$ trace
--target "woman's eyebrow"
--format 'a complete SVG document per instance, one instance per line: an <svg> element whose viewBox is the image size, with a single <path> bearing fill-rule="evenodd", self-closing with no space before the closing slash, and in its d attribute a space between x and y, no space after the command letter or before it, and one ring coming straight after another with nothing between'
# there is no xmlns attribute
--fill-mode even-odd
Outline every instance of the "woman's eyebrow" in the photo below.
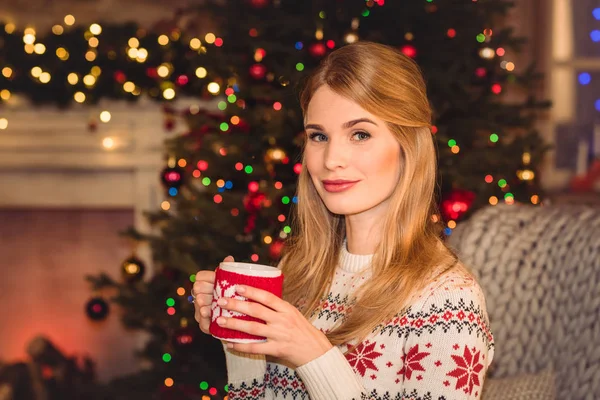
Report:
<svg viewBox="0 0 600 400"><path fill-rule="evenodd" d="M360 118L349 121L348 121L342 124L342 128L347 129L359 123L363 122L370 123L376 126L378 126L375 122L368 118ZM324 130L323 126L322 126L318 124L308 124L304 128L307 129Z"/></svg>

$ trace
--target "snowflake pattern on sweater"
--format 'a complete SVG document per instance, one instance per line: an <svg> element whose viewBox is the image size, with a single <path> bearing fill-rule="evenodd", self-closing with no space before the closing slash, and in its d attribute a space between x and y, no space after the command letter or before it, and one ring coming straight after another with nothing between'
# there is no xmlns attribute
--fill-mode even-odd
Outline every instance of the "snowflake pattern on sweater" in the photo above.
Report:
<svg viewBox="0 0 600 400"><path fill-rule="evenodd" d="M382 322L364 342L358 344L351 352L344 354L356 342L334 347L327 353L295 370L274 362L267 362L263 359L249 360L226 351L229 380L229 400L274 399L295 399L329 400L340 399L399 400L430 400L479 399L486 372L493 358L494 348L493 336L490 330L483 294L475 279L460 270L452 270L433 281L426 289L416 295L411 306L388 321ZM370 257L350 254L344 249L340 258L340 263L330 292L322 301L313 324L325 333L342 322L352 306L352 292L369 277L364 267L370 261Z"/></svg>

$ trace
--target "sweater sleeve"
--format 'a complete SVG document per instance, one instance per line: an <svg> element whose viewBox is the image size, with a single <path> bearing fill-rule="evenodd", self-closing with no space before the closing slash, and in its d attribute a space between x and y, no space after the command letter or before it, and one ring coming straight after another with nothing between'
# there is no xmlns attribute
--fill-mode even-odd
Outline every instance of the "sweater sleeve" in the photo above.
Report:
<svg viewBox="0 0 600 400"><path fill-rule="evenodd" d="M344 355L339 348L335 346L324 354L308 363L296 368L296 372L306 387L311 400L338 400L361 399L361 395L365 392L360 377L355 374L351 366Z"/></svg>
<svg viewBox="0 0 600 400"><path fill-rule="evenodd" d="M273 397L266 393L266 357L263 355L256 355L241 353L226 348L224 344L224 349L226 360L228 380L228 397L230 400L255 399L269 399Z"/></svg>

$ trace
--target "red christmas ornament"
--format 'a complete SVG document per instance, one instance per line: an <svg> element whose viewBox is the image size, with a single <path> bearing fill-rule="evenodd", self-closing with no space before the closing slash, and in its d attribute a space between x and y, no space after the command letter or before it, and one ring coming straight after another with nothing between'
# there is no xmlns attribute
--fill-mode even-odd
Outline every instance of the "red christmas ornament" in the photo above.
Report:
<svg viewBox="0 0 600 400"><path fill-rule="evenodd" d="M172 131L174 128L176 123L175 118L174 118L171 116L166 116L164 120L164 129L167 131Z"/></svg>
<svg viewBox="0 0 600 400"><path fill-rule="evenodd" d="M249 70L250 76L255 79L259 80L264 78L266 74L267 70L266 66L262 64L258 63L256 63L251 66Z"/></svg>
<svg viewBox="0 0 600 400"><path fill-rule="evenodd" d="M405 45L400 48L400 49L402 52L402 53L411 58L415 58L417 54L417 51L415 47L411 45Z"/></svg>
<svg viewBox="0 0 600 400"><path fill-rule="evenodd" d="M245 208L247 212L253 214L259 211L263 206L267 198L265 194L261 192L251 192L244 197L243 202Z"/></svg>
<svg viewBox="0 0 600 400"><path fill-rule="evenodd" d="M251 6L258 9L266 7L269 3L269 0L250 0L250 2Z"/></svg>
<svg viewBox="0 0 600 400"><path fill-rule="evenodd" d="M475 199L476 195L471 191L460 189L456 189L449 193L441 202L441 210L442 215L445 220L457 220L469 210Z"/></svg>
<svg viewBox="0 0 600 400"><path fill-rule="evenodd" d="M150 67L146 69L146 75L151 78L158 78L157 68L153 67Z"/></svg>
<svg viewBox="0 0 600 400"><path fill-rule="evenodd" d="M165 187L169 188L173 187L178 188L183 184L184 178L184 172L183 168L177 166L172 168L171 167L167 167L162 171L161 175L161 179Z"/></svg>
<svg viewBox="0 0 600 400"><path fill-rule="evenodd" d="M309 48L309 53L314 57L318 58L322 57L326 54L327 48L322 42L318 42L311 44Z"/></svg>
<svg viewBox="0 0 600 400"><path fill-rule="evenodd" d="M281 256L282 251L284 246L284 241L280 240L276 240L270 245L269 250L269 256L274 260L278 260Z"/></svg>
<svg viewBox="0 0 600 400"><path fill-rule="evenodd" d="M125 74L121 71L116 71L114 74L114 78L117 82L122 84L125 83L126 79L127 79Z"/></svg>

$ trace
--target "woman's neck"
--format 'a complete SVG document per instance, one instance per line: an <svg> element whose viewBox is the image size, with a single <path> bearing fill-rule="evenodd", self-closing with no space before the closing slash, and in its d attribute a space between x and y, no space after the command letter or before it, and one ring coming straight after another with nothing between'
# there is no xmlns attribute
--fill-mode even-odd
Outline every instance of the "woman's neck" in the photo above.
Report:
<svg viewBox="0 0 600 400"><path fill-rule="evenodd" d="M367 216L359 215L345 216L345 218L347 249L349 253L359 255L371 255L375 253L375 249L381 240L381 232L380 219L368 218Z"/></svg>

